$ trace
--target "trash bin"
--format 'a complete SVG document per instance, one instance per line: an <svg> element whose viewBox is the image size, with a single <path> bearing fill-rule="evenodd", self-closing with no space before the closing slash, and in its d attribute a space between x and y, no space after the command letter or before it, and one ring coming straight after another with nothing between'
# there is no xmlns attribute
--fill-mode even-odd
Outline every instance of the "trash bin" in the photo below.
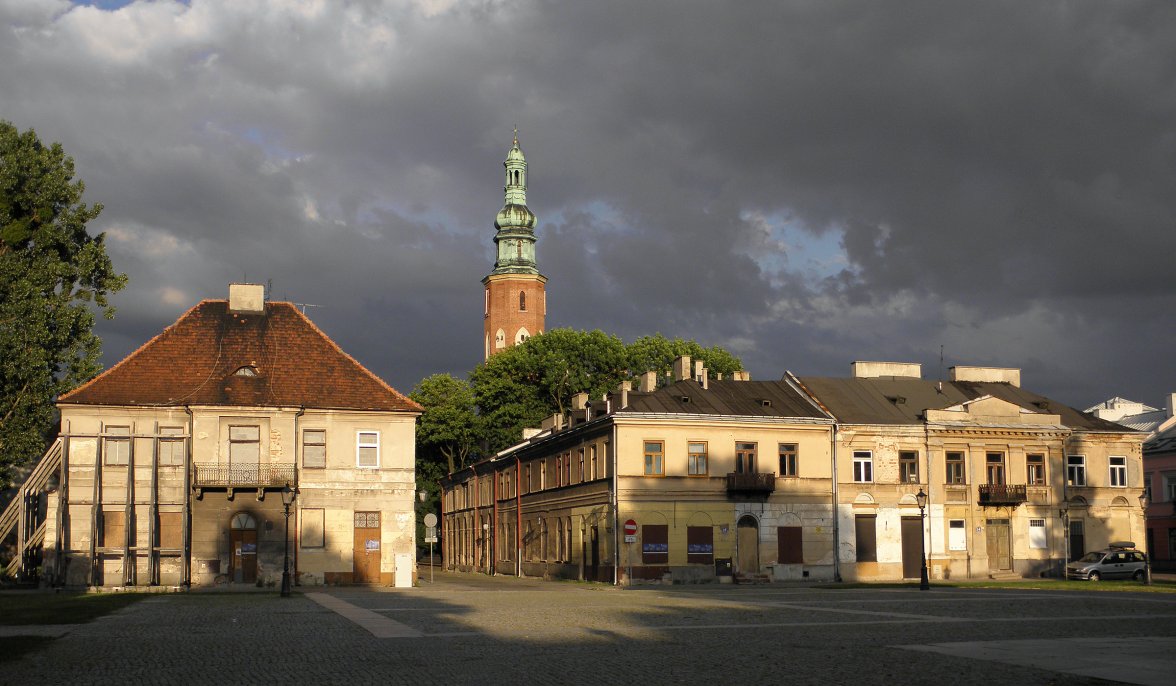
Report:
<svg viewBox="0 0 1176 686"><path fill-rule="evenodd" d="M733 570L732 558L717 558L714 560L715 568L715 576L732 576Z"/></svg>

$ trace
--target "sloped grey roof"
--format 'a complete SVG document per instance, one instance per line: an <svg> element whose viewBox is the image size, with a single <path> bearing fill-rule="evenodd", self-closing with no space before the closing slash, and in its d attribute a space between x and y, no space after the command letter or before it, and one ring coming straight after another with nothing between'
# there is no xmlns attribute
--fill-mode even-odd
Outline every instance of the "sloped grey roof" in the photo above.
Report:
<svg viewBox="0 0 1176 686"><path fill-rule="evenodd" d="M629 406L618 413L707 414L711 415L810 418L829 419L826 415L808 399L785 381L756 381L710 380L706 390L696 381L687 380L676 382L649 393L629 392Z"/></svg>
<svg viewBox="0 0 1176 686"><path fill-rule="evenodd" d="M866 424L901 424L922 423L924 410L948 408L987 395L992 396L1034 412L1059 415L1063 424L1072 429L1092 431L1120 432L1131 431L1127 427L1098 418L1020 387L998 382L938 381L898 377L864 378L800 377L801 382L840 422Z"/></svg>

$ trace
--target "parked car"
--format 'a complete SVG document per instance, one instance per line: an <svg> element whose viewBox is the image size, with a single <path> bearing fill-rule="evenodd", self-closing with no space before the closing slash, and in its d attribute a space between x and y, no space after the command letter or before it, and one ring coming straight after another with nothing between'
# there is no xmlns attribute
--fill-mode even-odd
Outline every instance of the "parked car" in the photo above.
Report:
<svg viewBox="0 0 1176 686"><path fill-rule="evenodd" d="M1092 581L1103 579L1128 578L1143 580L1145 575L1146 557L1143 553L1135 549L1135 544L1129 541L1114 542L1106 549L1089 553L1079 559L1069 563L1066 567L1066 575L1068 579L1084 579Z"/></svg>

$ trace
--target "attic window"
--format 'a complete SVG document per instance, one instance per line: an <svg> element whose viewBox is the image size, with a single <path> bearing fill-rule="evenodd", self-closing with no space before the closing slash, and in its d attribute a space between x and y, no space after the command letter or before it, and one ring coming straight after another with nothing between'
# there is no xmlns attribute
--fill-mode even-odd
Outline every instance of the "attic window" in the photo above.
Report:
<svg viewBox="0 0 1176 686"><path fill-rule="evenodd" d="M248 365L239 368L234 372L233 376L248 377L255 377L259 375L255 367Z"/></svg>
<svg viewBox="0 0 1176 686"><path fill-rule="evenodd" d="M691 399L689 396L681 396L680 399L682 403L690 403Z"/></svg>
<svg viewBox="0 0 1176 686"><path fill-rule="evenodd" d="M897 405L901 405L905 404L907 399L902 396L888 396L888 400L890 400L893 404Z"/></svg>
<svg viewBox="0 0 1176 686"><path fill-rule="evenodd" d="M763 407L771 407L772 403L770 399L764 399L760 401L760 402Z"/></svg>

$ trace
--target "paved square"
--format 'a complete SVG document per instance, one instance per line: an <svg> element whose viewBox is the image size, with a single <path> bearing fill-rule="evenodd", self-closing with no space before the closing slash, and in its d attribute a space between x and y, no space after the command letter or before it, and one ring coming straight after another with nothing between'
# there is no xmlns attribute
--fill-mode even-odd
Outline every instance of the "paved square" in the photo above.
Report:
<svg viewBox="0 0 1176 686"><path fill-rule="evenodd" d="M45 680L74 683L482 683L509 680L521 683L731 683L808 683L1097 684L1104 680L1167 685L1176 671L1176 596L1155 594L965 589L820 589L804 586L653 586L626 590L583 584L441 574L417 589L309 588L289 600L262 593L194 593L152 597L89 625L78 625L43 650L9 665L5 674L27 684Z"/></svg>

